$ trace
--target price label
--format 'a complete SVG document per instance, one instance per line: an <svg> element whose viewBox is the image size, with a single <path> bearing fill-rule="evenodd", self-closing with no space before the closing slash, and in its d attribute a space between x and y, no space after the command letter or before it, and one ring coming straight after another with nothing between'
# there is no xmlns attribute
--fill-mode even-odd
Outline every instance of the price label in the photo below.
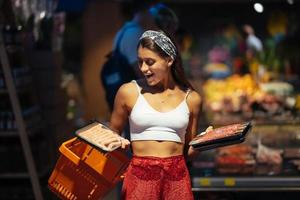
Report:
<svg viewBox="0 0 300 200"><path fill-rule="evenodd" d="M231 187L236 185L236 182L234 178L225 178L224 181L224 185L226 186L230 186Z"/></svg>
<svg viewBox="0 0 300 200"><path fill-rule="evenodd" d="M211 186L211 180L208 178L201 178L200 181L200 186Z"/></svg>

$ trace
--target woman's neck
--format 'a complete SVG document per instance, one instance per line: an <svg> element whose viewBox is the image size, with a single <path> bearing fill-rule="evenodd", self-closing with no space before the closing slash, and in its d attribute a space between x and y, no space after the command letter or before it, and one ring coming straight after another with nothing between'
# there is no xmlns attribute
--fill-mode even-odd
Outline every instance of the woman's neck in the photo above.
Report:
<svg viewBox="0 0 300 200"><path fill-rule="evenodd" d="M158 90L156 91L163 92L168 90L172 90L175 89L177 84L175 82L171 74L170 75L157 84L158 85L152 86L154 87Z"/></svg>

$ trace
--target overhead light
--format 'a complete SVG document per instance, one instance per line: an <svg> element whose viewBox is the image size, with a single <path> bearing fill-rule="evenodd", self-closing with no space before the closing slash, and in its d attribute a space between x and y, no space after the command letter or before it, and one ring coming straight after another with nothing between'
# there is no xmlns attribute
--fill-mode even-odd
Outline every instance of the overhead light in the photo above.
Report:
<svg viewBox="0 0 300 200"><path fill-rule="evenodd" d="M294 3L294 0L287 0L287 3L291 5L295 4Z"/></svg>
<svg viewBox="0 0 300 200"><path fill-rule="evenodd" d="M259 13L262 13L264 9L263 5L260 3L255 3L254 6L253 5L255 11Z"/></svg>
<svg viewBox="0 0 300 200"><path fill-rule="evenodd" d="M46 15L46 12L44 11L41 12L39 17L41 18L39 19L43 19Z"/></svg>

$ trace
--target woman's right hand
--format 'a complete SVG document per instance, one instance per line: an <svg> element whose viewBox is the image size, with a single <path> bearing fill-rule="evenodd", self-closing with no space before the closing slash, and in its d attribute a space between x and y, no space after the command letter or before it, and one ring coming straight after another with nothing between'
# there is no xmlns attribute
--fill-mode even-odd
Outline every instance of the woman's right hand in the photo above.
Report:
<svg viewBox="0 0 300 200"><path fill-rule="evenodd" d="M101 142L101 144L105 146L110 149L112 149L116 147L122 147L120 148L124 149L130 145L130 142L126 139L115 133L114 133L107 135Z"/></svg>

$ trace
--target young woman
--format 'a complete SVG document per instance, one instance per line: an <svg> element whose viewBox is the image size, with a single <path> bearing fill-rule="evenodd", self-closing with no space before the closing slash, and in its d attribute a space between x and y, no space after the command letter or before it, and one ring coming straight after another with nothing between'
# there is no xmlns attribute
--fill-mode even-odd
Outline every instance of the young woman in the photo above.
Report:
<svg viewBox="0 0 300 200"><path fill-rule="evenodd" d="M184 76L184 73L180 57L175 44L167 35L162 32L149 30L143 33L139 41L138 48L138 61L139 67L145 78L128 83L121 86L116 96L110 124L110 128L119 133L121 133L126 122L129 118L130 125L131 145L133 156L125 176L122 192L122 199L145 199L149 200L170 199L193 199L189 173L186 166L186 158L196 153L192 148L188 146L189 141L196 135L199 110L201 106L201 99L198 93L194 91ZM128 146L130 141L122 139L122 147Z"/></svg>

